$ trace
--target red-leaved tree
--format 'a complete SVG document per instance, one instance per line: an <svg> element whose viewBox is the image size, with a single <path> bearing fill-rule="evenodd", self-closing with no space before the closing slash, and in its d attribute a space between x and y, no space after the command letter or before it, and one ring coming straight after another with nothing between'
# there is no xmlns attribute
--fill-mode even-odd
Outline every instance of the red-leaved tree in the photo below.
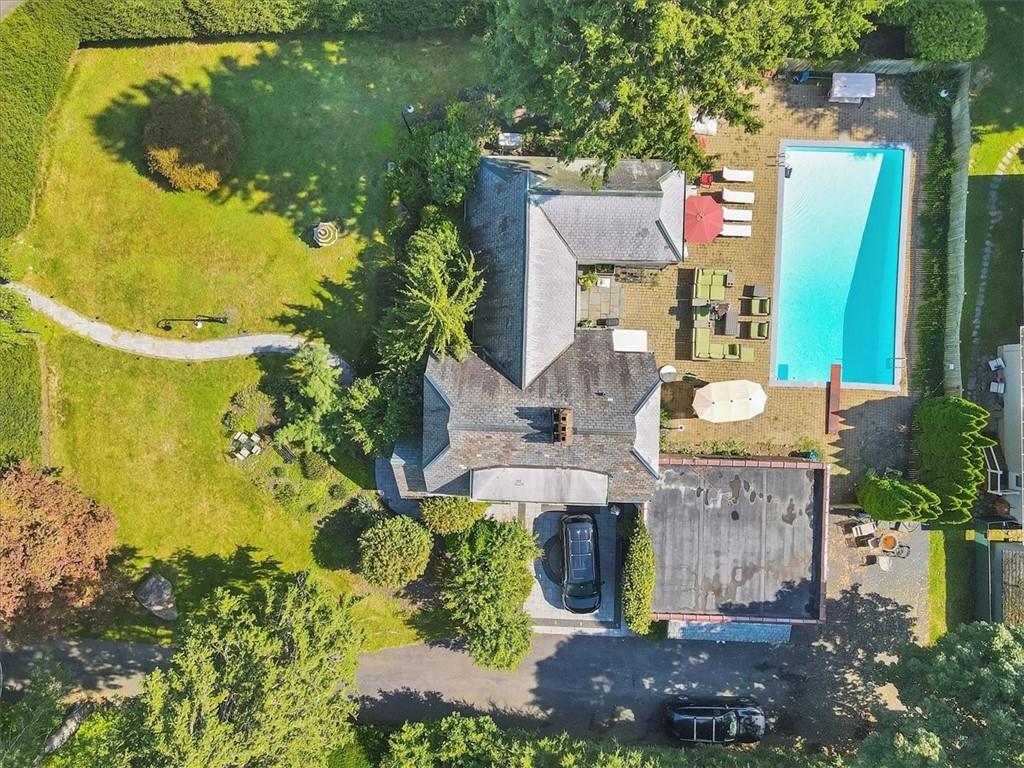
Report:
<svg viewBox="0 0 1024 768"><path fill-rule="evenodd" d="M36 470L23 463L0 472L0 628L17 620L31 620L36 613L51 613L55 609L87 607L96 598L107 559L115 543L116 523L109 509L101 506L51 472Z"/></svg>

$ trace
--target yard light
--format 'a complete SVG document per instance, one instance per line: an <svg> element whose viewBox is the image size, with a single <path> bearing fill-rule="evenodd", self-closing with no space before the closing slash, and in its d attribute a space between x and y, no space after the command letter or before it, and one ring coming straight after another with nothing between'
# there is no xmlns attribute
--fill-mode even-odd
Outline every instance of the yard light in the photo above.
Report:
<svg viewBox="0 0 1024 768"><path fill-rule="evenodd" d="M406 128L411 136L412 132L411 127L406 116L411 115L415 112L415 106L412 104L406 104L402 112L402 118Z"/></svg>

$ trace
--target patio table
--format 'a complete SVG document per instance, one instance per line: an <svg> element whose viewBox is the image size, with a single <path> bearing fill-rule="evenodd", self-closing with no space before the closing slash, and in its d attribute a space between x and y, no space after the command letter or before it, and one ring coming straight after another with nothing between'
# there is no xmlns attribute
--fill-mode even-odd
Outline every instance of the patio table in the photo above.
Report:
<svg viewBox="0 0 1024 768"><path fill-rule="evenodd" d="M768 289L766 285L760 284L754 284L752 291L752 298L766 298L768 295Z"/></svg>
<svg viewBox="0 0 1024 768"><path fill-rule="evenodd" d="M735 310L729 310L725 313L724 320L724 334L730 336L738 336L739 332L739 327L738 312Z"/></svg>

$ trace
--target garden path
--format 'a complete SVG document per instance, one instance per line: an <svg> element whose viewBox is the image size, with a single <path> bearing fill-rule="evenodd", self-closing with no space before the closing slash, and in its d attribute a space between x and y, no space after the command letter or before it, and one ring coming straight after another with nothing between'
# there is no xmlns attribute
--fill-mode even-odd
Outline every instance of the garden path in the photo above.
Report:
<svg viewBox="0 0 1024 768"><path fill-rule="evenodd" d="M97 320L91 320L66 306L23 284L11 282L8 287L26 298L33 309L43 314L64 328L103 346L138 355L191 362L222 359L262 354L278 354L291 353L308 341L304 336L284 334L253 334L201 341L184 341L162 338L118 329ZM351 366L337 355L332 355L333 360L342 370L342 381L351 381Z"/></svg>

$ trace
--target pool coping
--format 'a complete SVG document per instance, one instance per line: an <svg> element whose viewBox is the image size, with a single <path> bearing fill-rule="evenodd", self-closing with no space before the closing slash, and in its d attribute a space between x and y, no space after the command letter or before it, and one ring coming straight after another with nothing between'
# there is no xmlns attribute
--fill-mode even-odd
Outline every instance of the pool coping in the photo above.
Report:
<svg viewBox="0 0 1024 768"><path fill-rule="evenodd" d="M842 386L848 389L901 392L903 388L903 374L906 366L905 343L905 310L906 274L909 251L908 235L911 200L911 164L913 149L909 142L892 142L840 140L783 139L779 143L777 170L776 226L773 282L773 296L778 300L780 294L780 278L782 251L782 222L784 209L785 153L788 147L812 147L900 149L904 152L903 161L900 224L898 240L897 293L896 297L894 346L892 352L894 379L893 384L842 382ZM814 381L779 380L776 375L777 369L776 360L779 323L775 323L777 329L771 334L770 348L769 387L825 388L828 380ZM897 367L896 362L901 360L904 364Z"/></svg>

